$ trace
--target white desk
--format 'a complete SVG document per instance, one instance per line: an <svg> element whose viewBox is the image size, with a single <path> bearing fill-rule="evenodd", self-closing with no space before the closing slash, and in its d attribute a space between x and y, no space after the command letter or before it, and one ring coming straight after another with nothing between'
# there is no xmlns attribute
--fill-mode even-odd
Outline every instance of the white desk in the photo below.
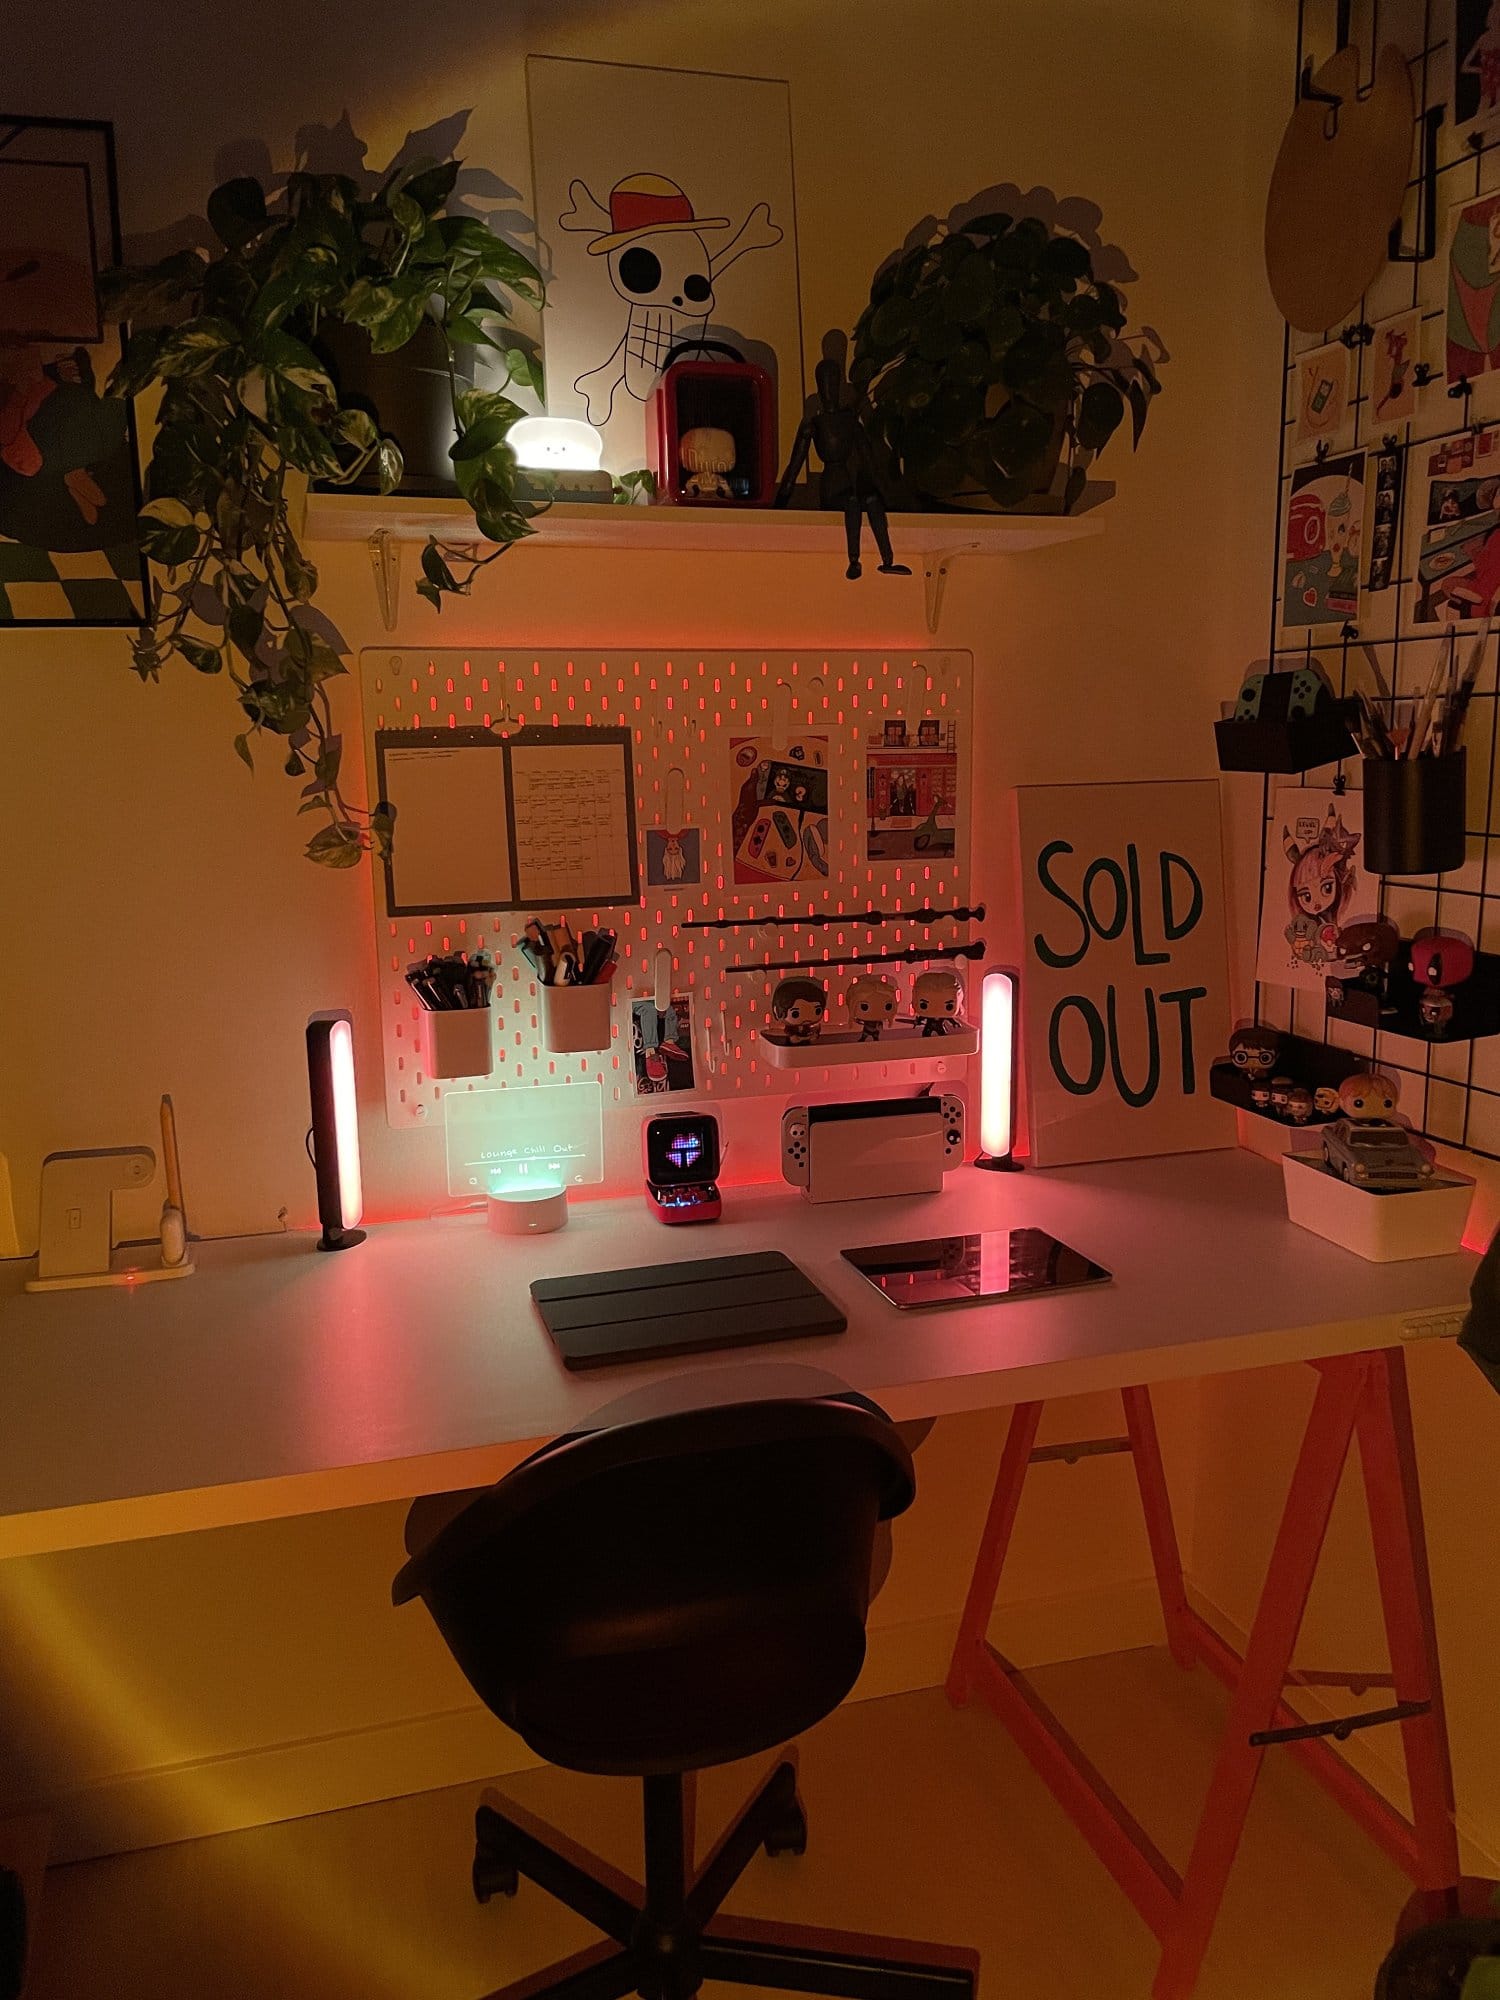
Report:
<svg viewBox="0 0 1500 2000"><path fill-rule="evenodd" d="M318 1256L309 1235L236 1239L200 1245L195 1276L176 1284L31 1296L20 1289L29 1264L0 1266L0 1558L350 1506L483 1482L628 1389L690 1368L731 1365L757 1354L811 1364L876 1397L897 1418L929 1416L1380 1348L1458 1320L1476 1261L1470 1254L1384 1266L1369 1264L1288 1224L1277 1169L1247 1152L1226 1152L1005 1177L962 1168L939 1197L815 1207L781 1186L728 1191L723 1222L700 1230L666 1230L638 1198L575 1205L568 1228L543 1239L499 1240L473 1219L377 1226L362 1248ZM764 1249L783 1249L849 1314L845 1335L570 1376L559 1363L527 1295L533 1277ZM891 1308L840 1259L843 1247L1025 1222L1041 1225L1114 1271L1112 1286L1009 1304L912 1314Z"/></svg>

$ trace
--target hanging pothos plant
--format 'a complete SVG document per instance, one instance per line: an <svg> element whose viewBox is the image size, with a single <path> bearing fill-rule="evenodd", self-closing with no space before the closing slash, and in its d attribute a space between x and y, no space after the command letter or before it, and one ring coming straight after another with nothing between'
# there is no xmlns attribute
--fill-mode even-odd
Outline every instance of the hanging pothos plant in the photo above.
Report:
<svg viewBox="0 0 1500 2000"><path fill-rule="evenodd" d="M153 681L175 655L200 673L231 677L244 723L233 744L247 766L262 735L281 739L287 775L302 780L302 811L325 819L306 846L309 858L334 868L353 865L363 851L389 852L392 817L381 804L359 809L341 790L342 746L331 719L326 683L346 672L347 645L313 604L319 576L300 543L299 514L308 481L347 484L374 470L384 494L402 480L402 452L366 409L343 403L318 338L331 321L366 332L373 353L394 353L433 325L446 353L456 435L450 453L457 484L493 550L481 557L429 541L417 590L433 605L467 590L477 571L526 534L536 507L518 498L508 431L524 411L503 392L467 386L456 366L457 349L492 349L504 357L509 377L541 391L533 343L510 323L515 298L540 307L543 289L537 267L476 217L444 215L460 163L405 165L367 194L347 175L292 173L272 201L256 179L233 179L213 192L206 213L220 247L211 255L188 248L150 267L118 269L105 278L108 311L131 327L108 390L129 397L157 384L163 388L140 522L142 551L167 574L133 648L136 673Z"/></svg>

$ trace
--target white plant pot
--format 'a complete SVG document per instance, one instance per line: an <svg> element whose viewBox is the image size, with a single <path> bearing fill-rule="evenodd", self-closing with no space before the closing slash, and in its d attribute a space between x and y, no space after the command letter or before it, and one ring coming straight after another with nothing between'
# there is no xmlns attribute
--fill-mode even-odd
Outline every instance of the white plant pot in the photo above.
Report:
<svg viewBox="0 0 1500 2000"><path fill-rule="evenodd" d="M1289 1220L1369 1261L1385 1262L1446 1255L1460 1249L1475 1184L1472 1178L1444 1169L1424 1188L1382 1194L1353 1186L1328 1169L1321 1156L1290 1151L1281 1156Z"/></svg>

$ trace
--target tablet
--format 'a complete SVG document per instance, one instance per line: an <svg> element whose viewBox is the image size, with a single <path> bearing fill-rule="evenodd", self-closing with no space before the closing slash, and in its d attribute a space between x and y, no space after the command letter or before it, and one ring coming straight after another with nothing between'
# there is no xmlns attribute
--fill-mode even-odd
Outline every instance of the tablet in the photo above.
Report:
<svg viewBox="0 0 1500 2000"><path fill-rule="evenodd" d="M1028 1227L871 1246L843 1251L844 1258L889 1301L903 1309L967 1305L1019 1298L1111 1281L1110 1271L1042 1230Z"/></svg>

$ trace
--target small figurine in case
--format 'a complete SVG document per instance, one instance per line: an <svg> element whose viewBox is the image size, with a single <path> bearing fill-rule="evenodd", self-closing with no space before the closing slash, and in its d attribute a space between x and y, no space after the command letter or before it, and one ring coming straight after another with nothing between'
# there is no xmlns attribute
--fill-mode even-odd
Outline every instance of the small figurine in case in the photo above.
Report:
<svg viewBox="0 0 1500 2000"><path fill-rule="evenodd" d="M1451 989L1464 983L1473 974L1475 959L1473 947L1465 936L1435 928L1419 931L1413 941L1410 960L1411 975L1423 988L1419 1001L1419 1012L1422 1023L1435 1035L1444 1035L1452 1023L1456 1006Z"/></svg>
<svg viewBox="0 0 1500 2000"><path fill-rule="evenodd" d="M914 1018L920 1023L923 1038L946 1035L959 1026L963 999L963 983L958 973L951 970L932 970L919 975L914 982L912 992L912 1010Z"/></svg>
<svg viewBox="0 0 1500 2000"><path fill-rule="evenodd" d="M681 491L684 500L733 500L735 496L727 475L733 471L736 463L736 448L733 436L727 431L709 426L699 426L685 433L679 443L679 461L684 477Z"/></svg>
<svg viewBox="0 0 1500 2000"><path fill-rule="evenodd" d="M897 991L891 979L876 975L866 975L855 980L844 995L844 1004L851 1021L859 1030L859 1037L862 1042L880 1039L882 1032L895 1018L898 1005Z"/></svg>
<svg viewBox="0 0 1500 2000"><path fill-rule="evenodd" d="M643 1133L647 1201L654 1215L668 1225L718 1221L723 1208L716 1180L722 1159L718 1123L712 1114L694 1113L676 1117L656 1116L646 1122Z"/></svg>
<svg viewBox="0 0 1500 2000"><path fill-rule="evenodd" d="M827 1012L827 990L822 981L801 975L781 979L772 993L771 1011L775 1027L788 1043L799 1046L813 1044L821 1036Z"/></svg>

